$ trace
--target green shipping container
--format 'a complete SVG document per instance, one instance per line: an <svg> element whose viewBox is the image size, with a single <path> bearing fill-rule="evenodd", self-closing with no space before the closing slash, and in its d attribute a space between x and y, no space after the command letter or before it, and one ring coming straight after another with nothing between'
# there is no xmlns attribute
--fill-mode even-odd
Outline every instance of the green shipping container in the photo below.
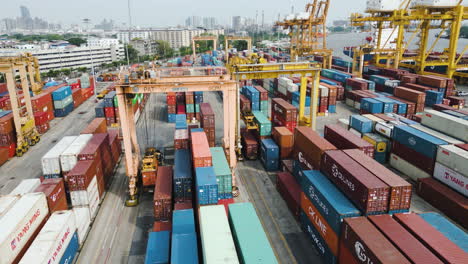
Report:
<svg viewBox="0 0 468 264"><path fill-rule="evenodd" d="M269 136L271 135L272 125L270 121L264 113L260 111L253 111L254 118L254 122L258 125L259 129L260 136Z"/></svg>
<svg viewBox="0 0 468 264"><path fill-rule="evenodd" d="M195 104L195 112L198 113L200 112L200 104Z"/></svg>
<svg viewBox="0 0 468 264"><path fill-rule="evenodd" d="M195 109L194 104L186 104L186 112L189 113L195 113Z"/></svg>
<svg viewBox="0 0 468 264"><path fill-rule="evenodd" d="M326 69L323 69L321 72L321 76L331 79L333 79L334 73L334 71Z"/></svg>
<svg viewBox="0 0 468 264"><path fill-rule="evenodd" d="M266 263L271 264L278 263L272 248L261 223L251 203L235 203L229 205L229 221L240 262L248 264L253 263Z"/></svg>
<svg viewBox="0 0 468 264"><path fill-rule="evenodd" d="M117 107L118 107L118 98L116 95L114 98L114 106Z"/></svg>
<svg viewBox="0 0 468 264"><path fill-rule="evenodd" d="M214 147L210 149L212 156L212 162L214 171L217 179L218 185L218 193L220 197L224 196L220 194L231 193L232 191L232 176L230 168L226 158L225 153L222 147Z"/></svg>
<svg viewBox="0 0 468 264"><path fill-rule="evenodd" d="M261 101L260 104L260 111L266 116L268 116L268 102L267 100L265 101Z"/></svg>

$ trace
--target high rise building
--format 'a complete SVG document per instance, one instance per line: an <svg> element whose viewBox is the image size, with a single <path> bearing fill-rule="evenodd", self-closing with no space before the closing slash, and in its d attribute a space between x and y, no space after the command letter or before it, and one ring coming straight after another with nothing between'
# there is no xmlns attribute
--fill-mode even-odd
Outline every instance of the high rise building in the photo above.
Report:
<svg viewBox="0 0 468 264"><path fill-rule="evenodd" d="M243 18L240 16L236 16L232 17L232 28L237 31L241 29L243 24Z"/></svg>
<svg viewBox="0 0 468 264"><path fill-rule="evenodd" d="M204 27L208 29L212 29L216 27L217 25L217 19L214 17L204 17L203 20L203 27Z"/></svg>
<svg viewBox="0 0 468 264"><path fill-rule="evenodd" d="M24 6L20 6L21 18L26 19L30 19L31 17L30 12L28 8Z"/></svg>
<svg viewBox="0 0 468 264"><path fill-rule="evenodd" d="M185 24L188 27L201 27L203 22L202 17L198 16L191 16L186 19Z"/></svg>

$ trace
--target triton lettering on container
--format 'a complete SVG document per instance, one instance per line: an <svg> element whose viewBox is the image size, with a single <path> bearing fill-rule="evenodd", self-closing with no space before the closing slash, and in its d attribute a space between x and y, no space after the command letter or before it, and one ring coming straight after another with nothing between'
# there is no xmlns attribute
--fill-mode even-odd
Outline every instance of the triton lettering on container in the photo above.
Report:
<svg viewBox="0 0 468 264"><path fill-rule="evenodd" d="M144 264L165 264L170 262L169 256L170 250L170 231L162 231L160 232L149 232L148 237L145 260Z"/></svg>
<svg viewBox="0 0 468 264"><path fill-rule="evenodd" d="M174 198L175 202L190 201L192 200L192 189L193 181L191 161L189 150L184 149L182 150L176 150L175 153L174 163L175 161L174 170L174 179L173 177L174 185Z"/></svg>
<svg viewBox="0 0 468 264"><path fill-rule="evenodd" d="M416 188L418 195L433 206L441 211L450 218L465 228L468 228L468 222L465 220L468 219L468 209L467 211L468 198L453 190L449 187L444 184L433 178L427 178L425 179L419 179Z"/></svg>
<svg viewBox="0 0 468 264"><path fill-rule="evenodd" d="M276 187L278 191L283 198L292 214L297 219L299 218L300 208L300 194L301 190L300 186L294 177L294 176L287 172L281 172L277 174L277 178Z"/></svg>
<svg viewBox="0 0 468 264"><path fill-rule="evenodd" d="M20 197L0 219L0 252L1 256L0 260L0 264L18 263L21 258L39 231L46 221L49 214L46 197L43 193L30 193Z"/></svg>
<svg viewBox="0 0 468 264"><path fill-rule="evenodd" d="M344 220L343 229L341 237L344 247L348 249L356 262L359 263L410 263L390 241L375 227L373 225L366 217L356 217L354 218L347 218Z"/></svg>
<svg viewBox="0 0 468 264"><path fill-rule="evenodd" d="M217 179L218 187L218 193L219 199L225 199L232 198L232 174L228 163L226 157L223 147L216 147L214 148L209 148L212 154L213 164L213 168Z"/></svg>
<svg viewBox="0 0 468 264"><path fill-rule="evenodd" d="M322 163L321 170L330 180L336 184L339 189L345 193L347 197L351 199L358 208L362 210L364 214L371 214L387 212L388 208L389 191L389 187L374 175L368 171L362 166L342 151L338 150L326 151Z"/></svg>
<svg viewBox="0 0 468 264"><path fill-rule="evenodd" d="M467 177L468 177L468 151L458 147L451 145L445 145L443 146L439 146L436 161Z"/></svg>
<svg viewBox="0 0 468 264"><path fill-rule="evenodd" d="M79 243L78 234L75 230L75 233L74 233L59 262L59 264L69 264L73 263L73 261L77 253L79 248Z"/></svg>
<svg viewBox="0 0 468 264"><path fill-rule="evenodd" d="M417 214L413 213L406 213L402 214L394 214L395 219L425 245L431 251L445 263L468 263L468 253L464 251L459 247L438 231Z"/></svg>
<svg viewBox="0 0 468 264"><path fill-rule="evenodd" d="M303 192L311 203L312 203L327 224L336 235L340 238L341 230L341 225L344 218L359 216L361 215L360 211L353 205L349 199L345 197L341 191L322 174L318 171L304 171L304 176L302 179L302 188Z"/></svg>
<svg viewBox="0 0 468 264"><path fill-rule="evenodd" d="M61 258L65 252L65 250L71 240L73 235L76 231L75 218L72 211L68 210L66 211L59 211L52 214L31 245L19 263L21 264L38 263L59 263Z"/></svg>
<svg viewBox="0 0 468 264"><path fill-rule="evenodd" d="M446 237L454 243L460 247L466 252L468 252L468 234L443 216L437 213L433 212L427 213L419 213L418 215L422 218Z"/></svg>
<svg viewBox="0 0 468 264"><path fill-rule="evenodd" d="M442 264L443 262L429 250L416 238L395 220L389 215L375 215L373 216L369 216L368 218L374 225L395 247L399 249L401 253L413 263L438 263Z"/></svg>
<svg viewBox="0 0 468 264"><path fill-rule="evenodd" d="M326 125L324 131L324 138L330 142L339 149L359 149L363 151L367 155L373 158L374 154L374 146L368 142L348 131L336 124Z"/></svg>
<svg viewBox="0 0 468 264"><path fill-rule="evenodd" d="M432 159L436 158L437 151L438 145L447 145L448 143L435 137L411 127L405 126L395 126L393 132L393 139L406 146L413 149L422 154Z"/></svg>
<svg viewBox="0 0 468 264"><path fill-rule="evenodd" d="M217 204L218 200L218 187L215 173L212 167L201 167L195 168L196 180L196 196L198 205L202 205Z"/></svg>
<svg viewBox="0 0 468 264"><path fill-rule="evenodd" d="M350 126L355 129L361 133L371 133L373 130L373 125L372 121L360 115L351 115L350 118Z"/></svg>
<svg viewBox="0 0 468 264"><path fill-rule="evenodd" d="M344 150L345 153L365 168L379 179L384 183L390 187L389 196L389 200L388 209L390 212L394 211L409 210L411 204L412 188L411 184L402 179L401 177L395 174L383 166L367 156L362 155L362 151L356 149L352 150Z"/></svg>
<svg viewBox="0 0 468 264"><path fill-rule="evenodd" d="M210 206L206 206L199 208L200 239L202 244L203 260L205 264L227 263L238 264L239 262L236 252L232 234L230 228L225 209L223 205L214 205Z"/></svg>
<svg viewBox="0 0 468 264"><path fill-rule="evenodd" d="M320 169L322 160L323 153L328 150L336 150L336 147L324 138L310 128L305 126L303 127L297 127L295 132L294 139L295 141L293 151L293 158L299 162L302 169L311 170L315 169L316 170Z"/></svg>
<svg viewBox="0 0 468 264"><path fill-rule="evenodd" d="M383 107L384 107L383 103L376 100L372 98L363 98L360 103L360 109L365 111L369 113L382 113L383 111Z"/></svg>
<svg viewBox="0 0 468 264"><path fill-rule="evenodd" d="M159 167L158 169L155 187L153 200L155 221L166 221L171 219L172 213L172 179L173 174L172 167L168 166L163 167Z"/></svg>
<svg viewBox="0 0 468 264"><path fill-rule="evenodd" d="M279 148L276 144L272 139L265 139L261 141L261 143L260 158L264 166L267 171L275 171L279 169L279 157L280 153Z"/></svg>
<svg viewBox="0 0 468 264"><path fill-rule="evenodd" d="M253 111L254 118L254 122L258 125L259 133L260 137L269 136L271 135L272 128L272 124L271 123L268 119L262 112L258 111Z"/></svg>
<svg viewBox="0 0 468 264"><path fill-rule="evenodd" d="M429 110L424 113L422 120L422 124L456 138L460 139L464 141L468 141L468 120L464 120L441 112L433 110Z"/></svg>
<svg viewBox="0 0 468 264"><path fill-rule="evenodd" d="M228 205L229 210L229 221L237 251L239 259L242 263L263 263L274 264L278 263L272 248L266 234L254 208L251 203L235 203Z"/></svg>

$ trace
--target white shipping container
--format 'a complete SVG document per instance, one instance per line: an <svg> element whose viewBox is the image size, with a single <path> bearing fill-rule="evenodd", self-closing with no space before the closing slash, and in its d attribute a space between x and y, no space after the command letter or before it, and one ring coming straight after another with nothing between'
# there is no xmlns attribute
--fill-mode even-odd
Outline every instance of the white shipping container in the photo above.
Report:
<svg viewBox="0 0 468 264"><path fill-rule="evenodd" d="M353 134L361 138L362 136L362 134L358 131L353 128L349 128L349 131Z"/></svg>
<svg viewBox="0 0 468 264"><path fill-rule="evenodd" d="M438 150L436 161L452 169L457 172L462 174L468 177L468 151L465 150L452 145L439 145Z"/></svg>
<svg viewBox="0 0 468 264"><path fill-rule="evenodd" d="M59 174L61 173L60 156L73 142L78 136L66 136L61 139L58 143L43 156L41 160L42 171L44 175Z"/></svg>
<svg viewBox="0 0 468 264"><path fill-rule="evenodd" d="M416 124L414 125L409 125L412 127L419 130L438 138L445 141L450 144L463 144L465 143L459 140L442 133L439 132L430 128L424 126L420 124Z"/></svg>
<svg viewBox="0 0 468 264"><path fill-rule="evenodd" d="M390 11L399 9L400 5L401 4L403 0L368 0L367 3L367 10L378 11Z"/></svg>
<svg viewBox="0 0 468 264"><path fill-rule="evenodd" d="M16 203L20 196L16 195L3 195L5 196L0 196L0 220L6 212Z"/></svg>
<svg viewBox="0 0 468 264"><path fill-rule="evenodd" d="M372 122L373 120L374 127L376 123L379 122L384 122L384 123L386 122L382 119L375 116L371 114L366 114L362 115L362 116L367 118L371 120Z"/></svg>
<svg viewBox="0 0 468 264"><path fill-rule="evenodd" d="M77 228L79 243L81 246L83 243L86 235L90 227L91 221L90 215L90 211L89 207L84 206L82 207L73 207L72 211L73 210L75 217Z"/></svg>
<svg viewBox="0 0 468 264"><path fill-rule="evenodd" d="M0 220L0 264L12 263L21 251L25 245L29 241L33 234L42 223L47 216L49 211L45 194L41 193L30 193L22 196L4 215Z"/></svg>
<svg viewBox="0 0 468 264"><path fill-rule="evenodd" d="M392 137L392 133L394 126L390 124L388 124L384 122L377 122L375 125L375 126L374 130L378 133L388 138L390 138Z"/></svg>
<svg viewBox="0 0 468 264"><path fill-rule="evenodd" d="M329 95L329 91L328 87L321 85L319 85L320 92L320 96L323 97L328 97Z"/></svg>
<svg viewBox="0 0 468 264"><path fill-rule="evenodd" d="M447 185L453 189L459 192L465 196L466 197L468 197L468 177L461 174L437 162L435 164L434 173L434 177Z"/></svg>
<svg viewBox="0 0 468 264"><path fill-rule="evenodd" d="M349 119L346 119L342 118L338 120L338 124L345 129L348 129L349 127Z"/></svg>
<svg viewBox="0 0 468 264"><path fill-rule="evenodd" d="M70 194L71 198L71 202L73 207L78 206L85 206L89 207L90 215L92 219L95 215L96 211L100 201L98 189L96 176L94 176L89 185L85 191L71 191Z"/></svg>
<svg viewBox="0 0 468 264"><path fill-rule="evenodd" d="M354 107L356 110L360 110L361 105L360 102L356 101L354 103Z"/></svg>
<svg viewBox="0 0 468 264"><path fill-rule="evenodd" d="M441 7L453 7L458 5L459 0L414 0L410 3L412 7L417 6L422 6Z"/></svg>
<svg viewBox="0 0 468 264"><path fill-rule="evenodd" d="M72 210L66 210L64 211L58 211L53 213L39 233L21 260L19 264L28 264L32 263L43 264L52 264L59 263L69 244L73 235L76 230L75 218Z"/></svg>
<svg viewBox="0 0 468 264"><path fill-rule="evenodd" d="M10 191L10 195L22 195L28 193L34 192L40 185L41 184L40 179L36 178L38 179L26 179L21 181L19 185L11 192Z"/></svg>
<svg viewBox="0 0 468 264"><path fill-rule="evenodd" d="M345 101L346 105L348 105L350 107L354 107L354 101L352 99L346 98Z"/></svg>
<svg viewBox="0 0 468 264"><path fill-rule="evenodd" d="M204 263L207 264L230 263L239 263L235 247L225 209L223 205L215 205L211 206L205 206L200 208L200 235L202 244Z"/></svg>
<svg viewBox="0 0 468 264"><path fill-rule="evenodd" d="M56 109L62 109L69 105L69 104L73 103L73 99L72 94L64 99L59 101L53 101L54 107Z"/></svg>
<svg viewBox="0 0 468 264"><path fill-rule="evenodd" d="M451 136L462 140L468 142L468 120L464 120L444 113L439 111L431 110L426 110L422 117L422 124L426 126Z"/></svg>
<svg viewBox="0 0 468 264"><path fill-rule="evenodd" d="M390 166L394 168L411 178L412 180L416 181L420 178L428 178L432 176L425 172L398 156L392 153L391 152L390 161Z"/></svg>
<svg viewBox="0 0 468 264"><path fill-rule="evenodd" d="M84 148L92 137L94 135L90 134L81 134L76 138L60 156L60 160L62 171L67 172L72 170L76 164L78 160L78 156L79 154Z"/></svg>

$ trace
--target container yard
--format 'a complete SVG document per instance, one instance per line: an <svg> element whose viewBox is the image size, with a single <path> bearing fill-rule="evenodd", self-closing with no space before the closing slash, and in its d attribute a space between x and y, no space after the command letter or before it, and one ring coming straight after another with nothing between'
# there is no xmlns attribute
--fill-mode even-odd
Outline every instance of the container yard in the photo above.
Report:
<svg viewBox="0 0 468 264"><path fill-rule="evenodd" d="M30 52L14 57L0 57L0 135L0 264L21 263L214 263L468 263L468 109L461 91L468 90L465 48L460 49L459 37L451 33L447 46L439 51L430 46L429 29L450 25L450 31L461 34L462 21L468 20L468 8L459 1L366 1L363 14L349 14L353 33L372 32L373 36L356 43L327 44L326 39L337 37L326 25L330 6L339 5L332 0L308 0L305 11L277 18L272 28L287 34L287 46L272 41L267 47L257 38L232 33L222 39L212 35L193 36L189 53L130 64L130 60L115 70L86 73L59 81L41 79L38 60ZM418 32L419 45L407 46L408 34ZM412 32L406 32L409 24L415 24ZM240 49L230 45L248 44Z"/></svg>

